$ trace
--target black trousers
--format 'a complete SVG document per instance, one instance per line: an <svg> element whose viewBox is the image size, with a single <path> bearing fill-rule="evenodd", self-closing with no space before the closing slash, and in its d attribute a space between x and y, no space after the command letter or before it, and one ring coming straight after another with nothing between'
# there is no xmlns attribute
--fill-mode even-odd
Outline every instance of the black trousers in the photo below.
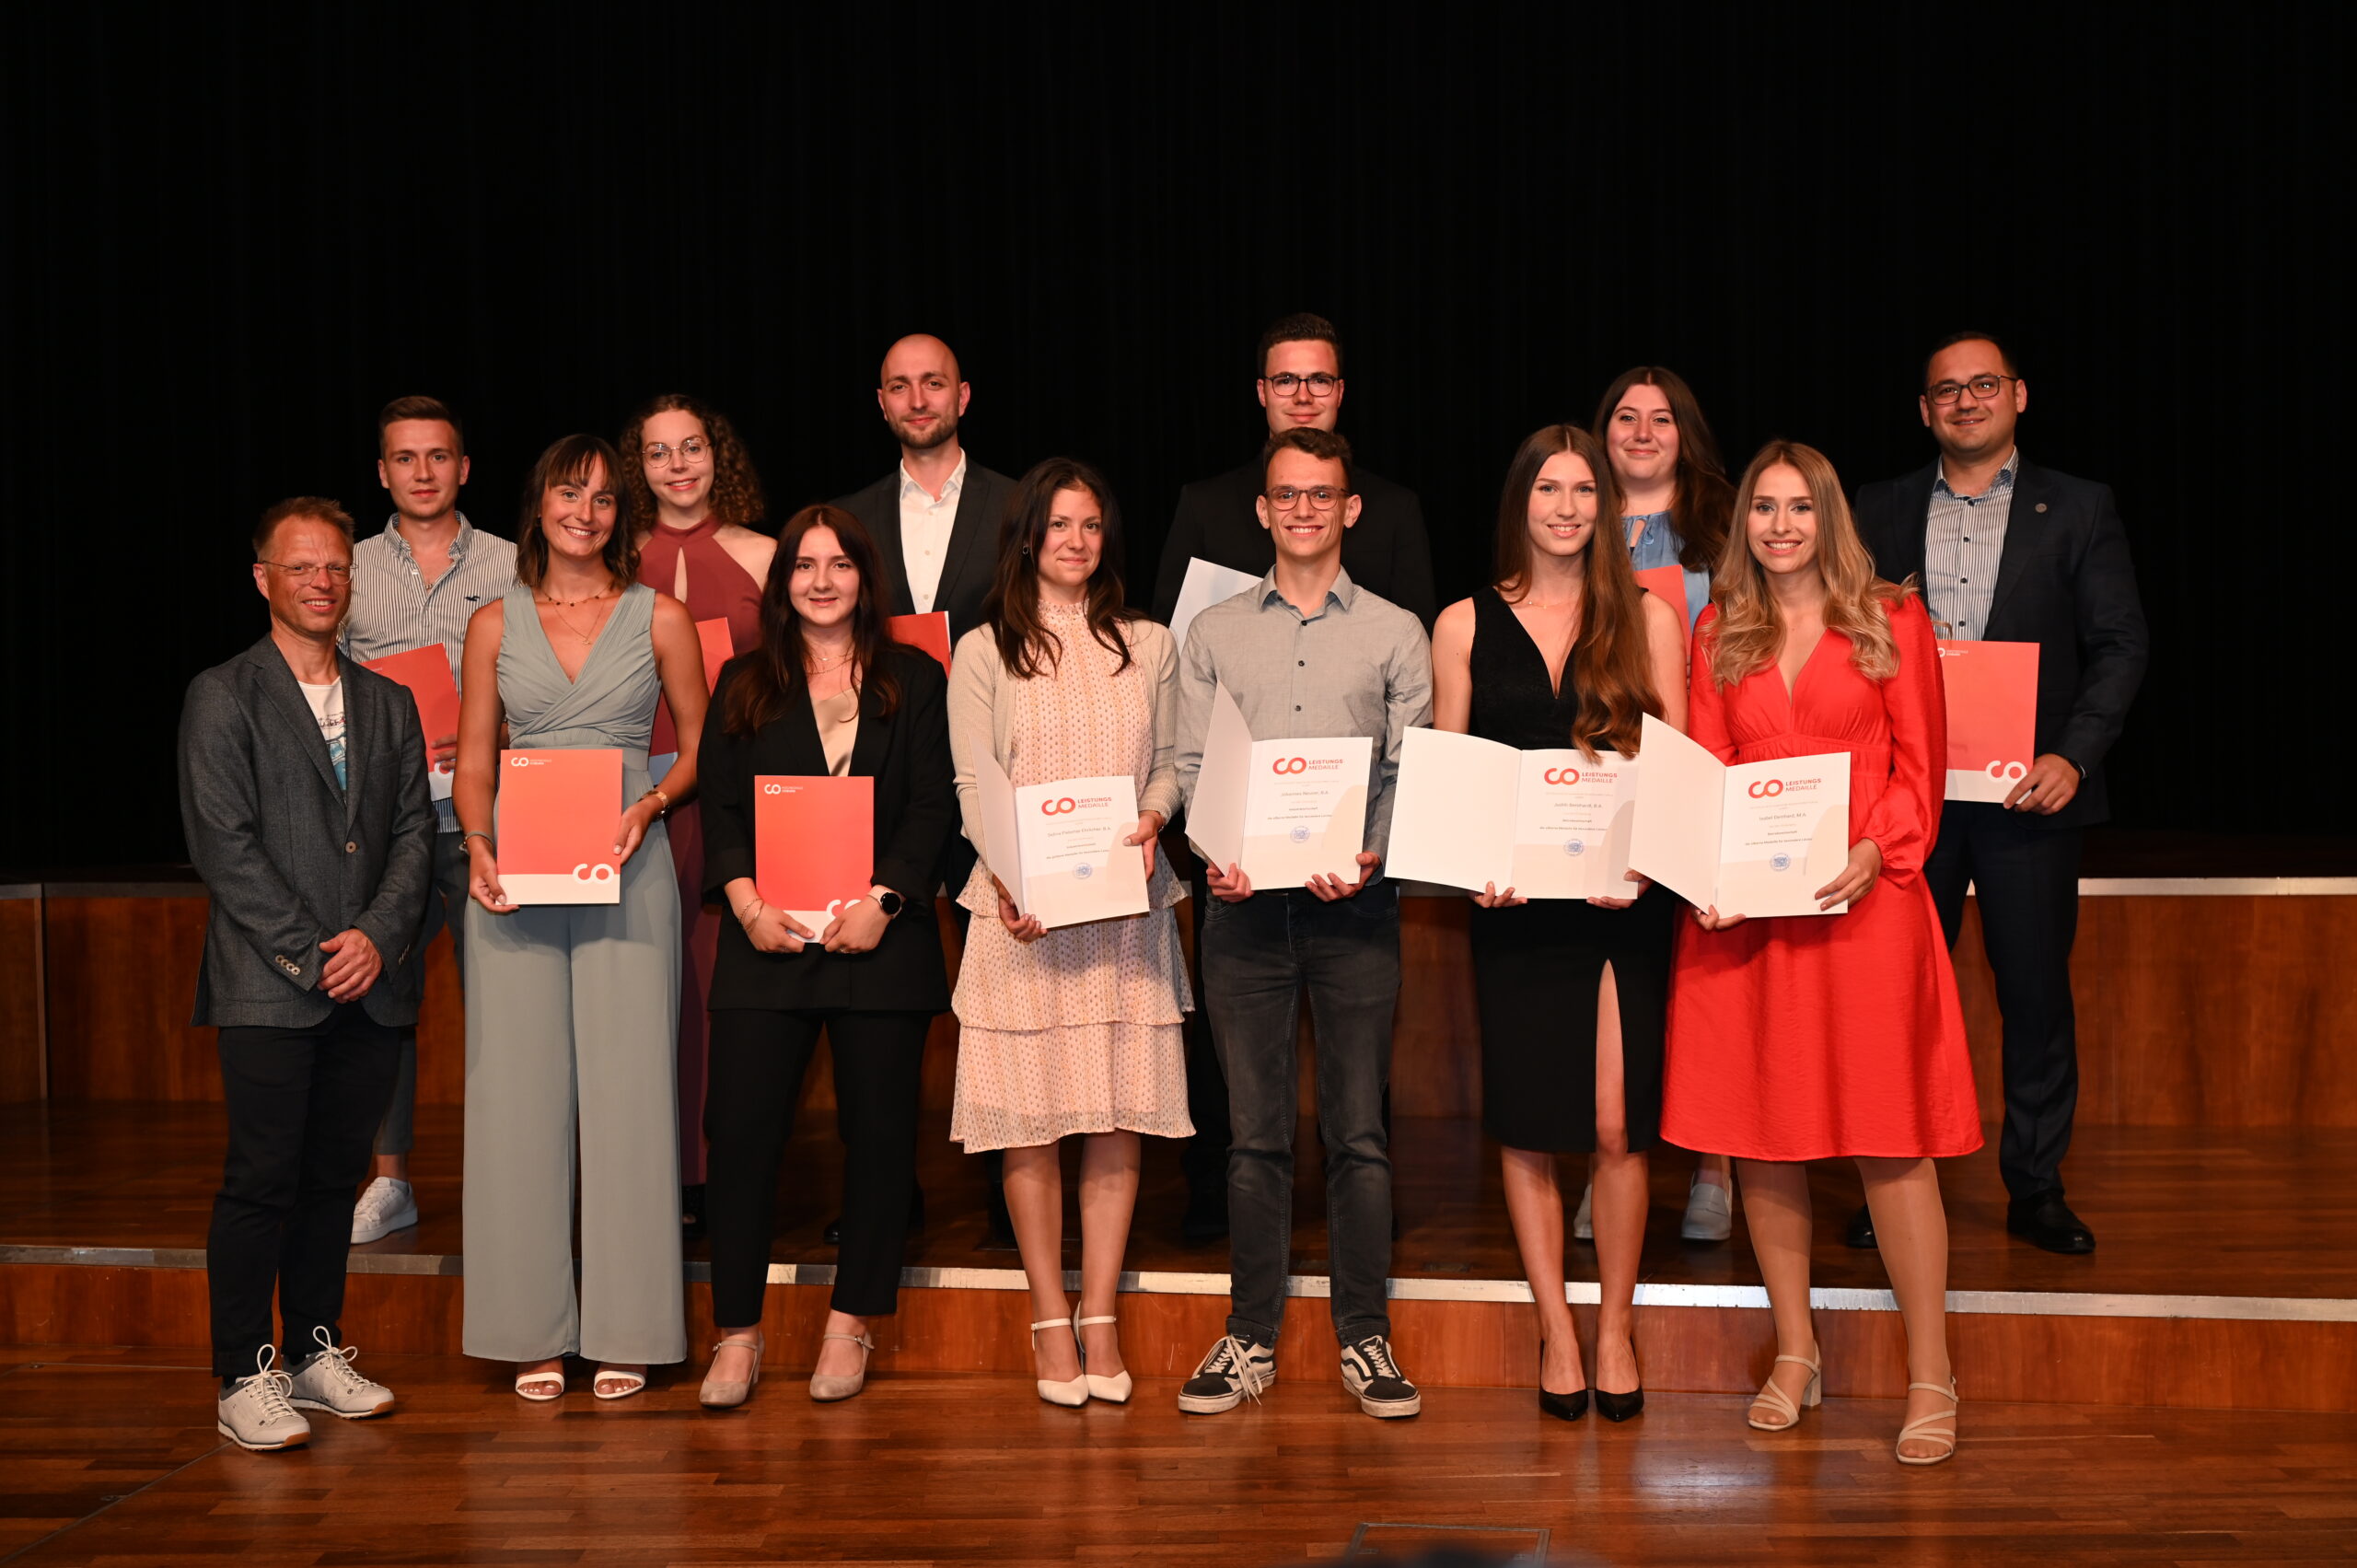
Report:
<svg viewBox="0 0 2357 1568"><path fill-rule="evenodd" d="M1203 920L1212 900L1202 867L1190 858L1190 894L1189 903L1193 928L1195 959L1189 974L1196 1004L1182 1023L1190 1119L1196 1132L1181 1144L1180 1161L1193 1207L1225 1212L1232 1130L1227 1083L1213 1040L1209 1007L1205 1005L1202 964Z"/></svg>
<svg viewBox="0 0 2357 1568"><path fill-rule="evenodd" d="M261 1347L273 1343L273 1297L275 1293L290 1362L315 1351L314 1329L324 1327L339 1345L353 1202L367 1169L373 1138L392 1095L405 1030L377 1024L357 1001L340 1005L326 1021L305 1028L224 1027L217 1037L229 1137L222 1186L215 1198L206 1247L214 1373L222 1378L251 1376Z"/></svg>
<svg viewBox="0 0 2357 1568"><path fill-rule="evenodd" d="M725 1328L743 1328L761 1321L769 1263L778 1173L804 1075L824 1029L831 1051L840 1135L845 1147L842 1237L831 1304L836 1310L864 1318L895 1313L915 1170L921 1063L932 1015L913 1012L714 1010L711 1021L705 1130L709 1144L706 1208L715 1321Z"/></svg>
<svg viewBox="0 0 2357 1568"><path fill-rule="evenodd" d="M2077 924L2082 830L2034 825L2038 820L1989 803L1950 802L1944 808L1939 837L1925 873L1951 948L1959 935L1967 883L1974 886L2003 1021L2003 1120L1999 1154L2001 1174L2013 1199L2022 1201L2063 1191L2061 1166L2071 1143L2078 1086L2074 1010L2069 963Z"/></svg>

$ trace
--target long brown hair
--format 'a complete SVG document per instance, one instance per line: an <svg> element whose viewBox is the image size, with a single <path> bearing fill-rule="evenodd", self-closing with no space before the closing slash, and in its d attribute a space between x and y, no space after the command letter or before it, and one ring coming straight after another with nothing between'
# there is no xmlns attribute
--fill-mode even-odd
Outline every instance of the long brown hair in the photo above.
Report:
<svg viewBox="0 0 2357 1568"><path fill-rule="evenodd" d="M884 652L891 643L879 605L880 581L874 541L858 519L848 511L830 505L812 505L800 509L784 525L760 604L761 646L735 662L740 667L729 684L724 713L724 728L730 734L751 734L785 714L792 702L807 693L807 642L804 623L790 597L795 563L803 538L815 528L830 528L858 576L858 596L852 612L853 681L874 698L878 715L893 713L901 691Z"/></svg>
<svg viewBox="0 0 2357 1568"><path fill-rule="evenodd" d="M1133 662L1124 623L1140 616L1126 606L1122 578L1123 538L1118 505L1103 477L1088 464L1071 458L1048 458L1033 467L1016 485L1001 528L1000 556L994 583L982 607L983 622L992 628L1004 667L1019 679L1054 673L1063 650L1062 641L1040 616L1038 566L1057 492L1069 489L1085 491L1097 502L1102 517L1100 561L1088 581L1085 612L1092 638L1120 656L1117 674Z"/></svg>
<svg viewBox="0 0 2357 1568"><path fill-rule="evenodd" d="M541 503L548 487L567 482L587 489L599 465L604 466L608 488L615 497L617 517L602 553L603 563L617 590L626 588L635 581L640 551L632 521L633 513L629 493L621 483L622 464L615 448L595 435L578 434L560 438L542 452L525 485L517 538L516 578L528 588L539 589L550 564L550 551L540 517Z"/></svg>
<svg viewBox="0 0 2357 1568"><path fill-rule="evenodd" d="M1661 715L1664 710L1652 680L1642 593L1619 531L1620 490L1602 445L1593 435L1571 424L1544 425L1525 439L1511 461L1499 503L1496 551L1496 590L1511 605L1528 588L1532 563L1528 498L1542 469L1551 458L1569 451L1588 464L1596 485L1596 519L1587 546L1582 604L1565 676L1577 699L1571 740L1593 760L1600 745L1633 758L1639 749L1643 714Z"/></svg>
<svg viewBox="0 0 2357 1568"><path fill-rule="evenodd" d="M709 496L710 515L725 526L758 527L765 513L762 487L749 457L729 421L703 401L683 393L666 393L651 400L635 412L621 436L621 450L630 456L623 482L645 528L656 527L660 517L652 489L645 477L643 432L646 421L664 412L685 412L699 422L710 445L714 470Z"/></svg>
<svg viewBox="0 0 2357 1568"><path fill-rule="evenodd" d="M1629 389L1642 383L1660 389L1678 432L1679 449L1669 525L1680 542L1679 563L1688 570L1710 571L1719 557L1733 517L1733 498L1717 442L1690 387L1674 372L1660 366L1640 366L1624 372L1605 390L1592 426L1600 440L1608 441L1610 420Z"/></svg>
<svg viewBox="0 0 2357 1568"><path fill-rule="evenodd" d="M1897 673L1899 656L1887 616L1914 588L1914 582L1895 586L1877 577L1832 464L1818 449L1799 443L1772 439L1750 460L1736 489L1737 508L1714 575L1713 603L1718 612L1706 650L1713 679L1722 688L1732 686L1778 656L1785 633L1779 610L1765 583L1765 572L1750 551L1747 528L1739 520L1748 514L1761 476L1772 467L1786 466L1797 470L1808 489L1817 522L1816 563L1828 589L1821 617L1827 632L1839 632L1851 642L1852 665L1869 679L1883 680Z"/></svg>

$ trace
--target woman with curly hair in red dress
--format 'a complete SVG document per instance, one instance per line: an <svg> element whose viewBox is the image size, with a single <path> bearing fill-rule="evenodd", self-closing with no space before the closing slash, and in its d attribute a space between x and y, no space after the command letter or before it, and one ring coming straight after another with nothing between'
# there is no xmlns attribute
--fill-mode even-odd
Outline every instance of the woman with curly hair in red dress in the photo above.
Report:
<svg viewBox="0 0 2357 1568"><path fill-rule="evenodd" d="M1936 834L1945 777L1945 705L1933 632L1919 594L1876 579L1829 460L1810 447L1777 441L1761 449L1746 472L1690 661L1690 736L1729 764L1844 750L1851 756L1848 865L1815 896L1840 915L1746 920L1741 911L1698 910L1678 940L1669 1006L1662 1136L1683 1147L1734 1156L1776 1326L1779 1355L1748 1413L1753 1428L1782 1431L1819 1400L1820 1361L1809 1307L1810 1203L1805 1161L1845 1156L1857 1160L1908 1338L1908 1406L1896 1453L1902 1463L1934 1464L1955 1452L1956 1402L1945 1330L1947 1230L1933 1159L1969 1153L1983 1142L1956 986L1922 867Z"/></svg>

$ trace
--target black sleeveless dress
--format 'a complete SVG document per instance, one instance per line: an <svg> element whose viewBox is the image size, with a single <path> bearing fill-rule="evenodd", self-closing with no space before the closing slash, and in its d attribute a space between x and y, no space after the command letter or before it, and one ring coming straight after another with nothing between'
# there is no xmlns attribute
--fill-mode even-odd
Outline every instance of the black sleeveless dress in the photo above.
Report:
<svg viewBox="0 0 2357 1568"><path fill-rule="evenodd" d="M1609 962L1617 983L1621 1026L1627 1142L1632 1152L1658 1144L1666 1010L1676 901L1665 889L1650 886L1632 909L1612 911L1575 900L1541 900L1504 910L1471 910L1471 946L1482 1041L1484 1132L1504 1145L1529 1150L1586 1152L1595 1147L1596 1003L1603 968ZM1544 655L1494 587L1474 594L1476 630L1470 653L1471 734L1522 749L1569 746L1580 703L1575 690L1553 691Z"/></svg>

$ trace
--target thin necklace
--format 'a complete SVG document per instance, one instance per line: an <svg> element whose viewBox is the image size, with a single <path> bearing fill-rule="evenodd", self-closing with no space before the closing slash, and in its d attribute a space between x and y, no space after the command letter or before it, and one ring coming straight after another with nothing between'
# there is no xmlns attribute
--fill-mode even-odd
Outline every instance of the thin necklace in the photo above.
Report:
<svg viewBox="0 0 2357 1568"><path fill-rule="evenodd" d="M608 589L581 599L563 601L546 596L543 600L556 611L558 621L584 645L594 645L604 620L610 611L610 606L602 607L594 614L590 630L585 633L564 613L567 609L605 599L611 591Z"/></svg>

